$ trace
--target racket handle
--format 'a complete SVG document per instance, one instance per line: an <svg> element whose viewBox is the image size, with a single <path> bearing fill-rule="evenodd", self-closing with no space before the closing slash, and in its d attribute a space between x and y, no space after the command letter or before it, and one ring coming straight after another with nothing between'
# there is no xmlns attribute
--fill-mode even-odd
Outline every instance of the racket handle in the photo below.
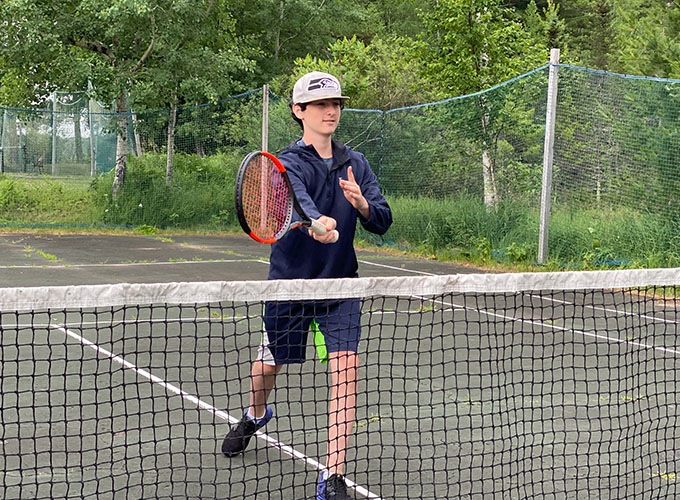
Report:
<svg viewBox="0 0 680 500"><path fill-rule="evenodd" d="M322 223L315 219L311 219L310 228L315 234L320 235L324 235L328 232L325 227ZM333 238L331 242L334 243L338 241L339 235L338 230L332 230Z"/></svg>

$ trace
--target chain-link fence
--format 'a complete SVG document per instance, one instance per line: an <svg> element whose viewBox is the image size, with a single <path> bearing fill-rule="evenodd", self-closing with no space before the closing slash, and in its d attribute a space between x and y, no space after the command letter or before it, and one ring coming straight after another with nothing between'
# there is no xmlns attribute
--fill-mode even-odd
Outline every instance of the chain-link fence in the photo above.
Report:
<svg viewBox="0 0 680 500"><path fill-rule="evenodd" d="M115 165L116 143L116 116L105 103L87 99L86 93L65 93L55 92L42 109L0 108L0 172L7 173L61 176L93 176L109 170ZM131 126L130 152L134 152L135 144ZM130 113L130 122L134 115Z"/></svg>

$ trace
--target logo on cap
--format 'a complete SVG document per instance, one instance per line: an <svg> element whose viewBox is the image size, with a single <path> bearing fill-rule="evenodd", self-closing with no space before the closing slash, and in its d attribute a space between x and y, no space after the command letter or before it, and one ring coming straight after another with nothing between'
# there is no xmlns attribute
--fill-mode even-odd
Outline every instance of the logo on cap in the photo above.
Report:
<svg viewBox="0 0 680 500"><path fill-rule="evenodd" d="M310 91L322 89L332 89L339 90L339 86L337 81L327 77L315 79L310 80L307 90Z"/></svg>

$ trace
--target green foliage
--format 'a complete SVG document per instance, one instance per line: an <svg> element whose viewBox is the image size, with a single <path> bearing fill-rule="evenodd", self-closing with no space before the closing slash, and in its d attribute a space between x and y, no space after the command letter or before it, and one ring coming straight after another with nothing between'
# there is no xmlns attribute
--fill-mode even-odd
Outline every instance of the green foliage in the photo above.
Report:
<svg viewBox="0 0 680 500"><path fill-rule="evenodd" d="M423 37L425 43L421 52L425 63L425 73L429 81L439 89L443 96L460 95L476 92L490 87L517 75L546 61L547 53L543 46L538 45L521 23L513 19L513 11L501 5L501 0L439 0L432 11L422 14L426 30Z"/></svg>
<svg viewBox="0 0 680 500"><path fill-rule="evenodd" d="M23 102L35 102L35 91L45 96L55 87L73 90L84 90L90 80L98 98L108 102L119 97L124 90L130 90L138 109L168 104L173 91L186 100L213 101L236 86L233 76L252 67L249 57L254 52L234 37L234 20L230 13L231 5L227 0L176 1L162 0L95 0L66 2L49 0L38 2L3 2L0 6L0 18L7 21L0 24L0 57L7 72L2 80L8 94ZM28 90L21 94L21 84Z"/></svg>
<svg viewBox="0 0 680 500"><path fill-rule="evenodd" d="M237 225L234 206L234 189L236 172L242 158L240 154L219 154L205 159L194 155L178 154L175 158L175 168L172 186L167 186L165 182L165 158L160 155L146 155L140 158L130 157L125 189L114 199L110 194L110 187L113 180L112 172L98 178L93 183L96 219L106 224L124 224L136 226L144 225L157 228L175 227L180 228L222 228Z"/></svg>
<svg viewBox="0 0 680 500"><path fill-rule="evenodd" d="M407 37L415 39L422 30L423 26L422 21L419 15L421 11L428 10L430 1L416 0L374 0L367 3L367 14L369 17L369 26L375 30L375 35L380 38L388 37L394 35Z"/></svg>
<svg viewBox="0 0 680 500"><path fill-rule="evenodd" d="M515 17L515 12L501 4L501 0L440 0L432 11L424 15L423 20L427 29L424 35L421 53L424 61L424 74L428 80L443 96L472 94L477 105L466 114L465 123L479 127L476 140L482 146L480 168L483 181L483 196L489 206L495 207L501 194L497 181L498 146L504 117L513 116L504 114L499 102L483 91L525 72L528 68L537 66L546 59L547 51Z"/></svg>
<svg viewBox="0 0 680 500"><path fill-rule="evenodd" d="M355 109L377 109L386 110L426 102L434 98L429 86L421 76L422 65L418 55L419 44L408 38L396 36L381 38L375 37L369 45L355 36L350 39L339 39L329 45L327 55L323 57L315 57L309 54L305 57L296 59L294 74L278 82L276 88L285 95L290 95L295 81L302 75L310 71L323 71L336 75L341 79L344 93L351 98L348 106Z"/></svg>
<svg viewBox="0 0 680 500"><path fill-rule="evenodd" d="M47 178L22 179L0 174L0 223L24 223L28 221L34 224L89 224L94 222L93 215L93 202L91 194L87 189L87 182L66 180L51 180Z"/></svg>
<svg viewBox="0 0 680 500"><path fill-rule="evenodd" d="M321 57L330 43L337 39L374 32L373 18L363 2L348 0L319 1L315 0L258 0L258 1L239 1L233 15L237 19L236 32L238 39L249 40L260 49L260 53L256 59L255 78L251 77L250 88L269 82L277 77L288 76L293 69L293 61L308 54L317 57Z"/></svg>
<svg viewBox="0 0 680 500"><path fill-rule="evenodd" d="M134 108L138 110L168 107L178 104L216 102L222 97L244 88L240 78L254 69L253 58L259 56L259 50L249 45L248 41L235 36L236 22L231 13L232 3L225 0L210 1L170 2L163 6L163 30L157 30L153 50L145 63L143 74L136 78L134 86L130 89Z"/></svg>
<svg viewBox="0 0 680 500"><path fill-rule="evenodd" d="M0 18L10 22L0 24L0 50L8 67L24 74L31 93L36 92L46 96L54 86L64 89L85 89L88 77L95 85L100 96L109 101L120 93L133 78L133 69L148 47L155 32L153 12L157 2L153 0L130 2L123 0L83 2L64 2L49 0L40 2L3 2L0 6ZM25 100L30 101L32 96L25 94Z"/></svg>
<svg viewBox="0 0 680 500"><path fill-rule="evenodd" d="M542 16L535 0L531 0L520 17L523 21L526 30L535 43L544 49L546 53L553 48L560 48L560 61L565 62L570 61L569 33L567 29L566 22L560 14L560 3L556 3L552 0L547 0L547 4L542 10Z"/></svg>
<svg viewBox="0 0 680 500"><path fill-rule="evenodd" d="M621 71L632 74L670 78L680 78L680 2L676 0L655 0L651 1L635 0L623 0L617 2L616 17L614 23L616 31L617 50L615 55Z"/></svg>
<svg viewBox="0 0 680 500"><path fill-rule="evenodd" d="M262 124L262 94L259 90L234 98L228 98L211 105L191 106L178 108L174 150L179 153L194 154L201 156L211 156L220 151L233 151L238 148L243 155L250 151L260 148ZM162 153L167 151L167 131L169 115L168 110L137 112L137 129L145 152L154 153ZM270 104L270 135L276 136L280 112L278 108L283 104L289 117L286 103L273 98ZM290 118L286 118L286 122L294 124Z"/></svg>
<svg viewBox="0 0 680 500"><path fill-rule="evenodd" d="M0 176L0 223L12 224L29 220L34 224L44 223L112 225L128 225L141 234L156 234L161 228L178 228L212 230L239 230L234 209L233 188L241 154L218 154L210 158L182 154L177 156L175 183L170 188L164 184L164 156L152 155L130 159L129 182L114 202L110 196L111 174L96 178L92 183ZM488 210L479 197L462 194L458 196L387 196L394 215L394 224L382 241L430 255L484 265L498 262L514 266L532 266L535 262L538 240L538 208L515 200L502 201L496 210ZM680 265L680 224L677 219L666 219L631 209L602 210L573 205L555 205L550 226L549 268L589 269L607 267L663 267ZM360 231L360 236L375 242L375 236Z"/></svg>
<svg viewBox="0 0 680 500"><path fill-rule="evenodd" d="M388 234L390 239L401 245L409 247L420 247L429 253L445 251L451 256L477 262L488 260L494 249L501 247L509 234L516 235L517 231L531 226L532 212L518 204L501 203L496 211L487 210L480 198L463 195L457 198L405 197L389 197L389 202L393 212L394 223Z"/></svg>
<svg viewBox="0 0 680 500"><path fill-rule="evenodd" d="M614 267L622 266L633 267L665 267L678 265L680 261L680 239L678 235L679 226L677 220L660 218L647 213L640 212L630 209L618 209L614 211L558 207L551 218L549 254L552 260L574 268L587 268L607 266Z"/></svg>
<svg viewBox="0 0 680 500"><path fill-rule="evenodd" d="M548 6L543 10L545 18L543 29L543 34L545 42L545 46L548 50L552 48L559 48L561 51L561 56L567 52L567 43L568 37L565 23L559 14L560 4L552 0L548 0Z"/></svg>
<svg viewBox="0 0 680 500"><path fill-rule="evenodd" d="M132 224L147 232L159 227L236 227L233 211L233 174L243 154L260 146L261 95L257 93L235 100L219 99L239 88L253 88L273 79L272 90L289 97L293 82L303 72L320 69L340 76L352 108L388 110L477 91L473 97L388 112L345 112L336 137L366 154L398 213L391 237L405 244L486 262L531 263L537 246L537 202L540 189L547 72L538 72L507 85L488 88L546 62L549 48L559 46L563 59L630 73L672 77L680 76L680 5L677 0L554 0L327 1L306 0L247 2L227 0L47 1L24 0L0 2L0 83L0 99L33 106L56 87L81 89L91 79L98 97L109 100L127 89L139 118L138 128L146 152L156 153L132 160L126 186L114 201L109 194L113 174L96 179L90 192L76 192L67 182L0 177L0 213L3 221L50 219L55 222ZM560 74L550 255L564 266L677 264L679 207L680 92L674 82L631 81L560 68ZM31 121L29 113L20 112L22 123L5 125L6 162L20 166L51 149L48 119ZM284 98L272 97L270 112L270 150L277 151L299 133ZM178 105L175 178L170 188L164 185L168 111L150 112L150 108ZM484 208L483 158L489 159L499 203L494 210ZM57 157L76 145L59 137ZM21 141L31 146L22 161L18 153ZM57 163L59 174L73 165ZM198 102L213 102L213 106L186 106ZM113 121L104 128L118 130Z"/></svg>
<svg viewBox="0 0 680 500"><path fill-rule="evenodd" d="M252 60L248 57L257 51L242 48L242 41L235 38L231 3L227 0L174 1L170 0L79 0L70 2L50 1L3 2L0 7L0 58L2 66L28 76L21 80L4 78L3 84L18 92L23 83L28 90L22 95L25 102L36 101L30 93L48 94L53 87L82 90L90 83L97 98L107 101L115 99L117 113L127 113L126 103L129 94L137 109L147 109L153 106L167 106L175 109L179 103L212 101L238 87L236 74L252 70ZM125 177L125 153L123 149L126 119L118 114L117 173L111 189L114 195L122 188Z"/></svg>
<svg viewBox="0 0 680 500"><path fill-rule="evenodd" d="M482 173L482 160L485 148L489 149L495 160L495 177L499 198L525 202L538 199L541 183L542 147L544 132L541 104L545 98L545 73L537 72L524 78L482 93L487 110L486 121L482 117L483 110L478 96L449 100L436 104L391 111L381 116L365 113L346 113L343 117L344 123L338 133L345 134L345 127L352 127L352 131L361 129L360 125L364 122L364 130L369 130L369 120L379 121L367 135L361 150L367 155L374 170L378 171L383 189L389 194L407 195L417 193L428 196L449 196L453 193L482 197L484 192Z"/></svg>
<svg viewBox="0 0 680 500"><path fill-rule="evenodd" d="M677 182L680 165L677 144L680 139L680 83L614 77L587 71L561 72L556 128L554 185L553 190L558 201L569 205L578 204L586 208L634 207L667 219L680 216L680 186Z"/></svg>
<svg viewBox="0 0 680 500"><path fill-rule="evenodd" d="M150 236L154 235L158 233L158 229L152 226L151 226L145 224L138 226L134 229L134 233Z"/></svg>
<svg viewBox="0 0 680 500"><path fill-rule="evenodd" d="M598 69L612 70L612 55L614 47L615 34L613 26L614 21L613 12L614 0L572 0L568 2L559 2L559 23L565 26L569 58L560 57L563 62L572 62Z"/></svg>
<svg viewBox="0 0 680 500"><path fill-rule="evenodd" d="M511 202L501 203L496 211L488 210L478 198L461 196L456 198L437 199L426 197L387 197L394 214L394 224L383 240L405 248L416 249L425 254L482 264L497 262L513 265L535 266L538 244L538 209ZM583 209L576 207L556 207L550 223L549 267L560 269L588 269L614 267L667 267L680 265L680 224L675 220L666 220L631 210L608 211ZM376 240L366 233L359 233L370 241Z"/></svg>

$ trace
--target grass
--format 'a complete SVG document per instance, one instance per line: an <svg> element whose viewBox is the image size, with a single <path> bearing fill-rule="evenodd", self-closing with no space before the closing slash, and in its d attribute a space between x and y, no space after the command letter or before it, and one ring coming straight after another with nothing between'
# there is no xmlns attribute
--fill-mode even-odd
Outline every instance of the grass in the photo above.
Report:
<svg viewBox="0 0 680 500"><path fill-rule="evenodd" d="M548 270L619 268L672 267L680 265L680 222L625 208L583 208L578 210L571 207L553 205L549 231L549 262L541 266L536 265L539 234L539 209L520 204L501 203L497 210L488 210L480 200L464 197L454 199L408 198L389 199L395 221L386 239L378 243L395 250L412 250L435 259L467 262L478 266L509 268L528 271L537 269ZM367 233L360 233L365 241L375 243L377 239Z"/></svg>
<svg viewBox="0 0 680 500"><path fill-rule="evenodd" d="M27 178L0 175L0 223L27 223L35 225L44 224L53 224L80 225L97 223L93 217L94 207L93 193L89 189L89 179L52 179L48 177L40 178L33 177Z"/></svg>
<svg viewBox="0 0 680 500"><path fill-rule="evenodd" d="M23 248L26 253L23 255L27 258L31 258L35 254L40 256L47 260L52 261L58 261L59 259L58 257L52 254L47 253L41 250L35 249L29 245L27 245Z"/></svg>

